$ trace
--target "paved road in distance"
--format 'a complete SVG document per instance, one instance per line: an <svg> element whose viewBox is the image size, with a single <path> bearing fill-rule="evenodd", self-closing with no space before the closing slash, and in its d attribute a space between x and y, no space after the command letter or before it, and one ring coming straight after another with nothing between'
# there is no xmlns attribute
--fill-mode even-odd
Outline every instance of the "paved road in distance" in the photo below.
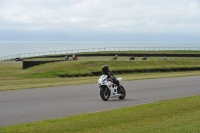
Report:
<svg viewBox="0 0 200 133"><path fill-rule="evenodd" d="M0 126L4 126L8 125L24 123L42 120L62 117L85 113L101 111L117 108L125 107L135 105L163 100L167 99L171 99L190 96L195 95L200 95L200 76L191 76L187 77L168 78L158 79L141 80L129 81L123 81L124 86L127 92L127 96L124 100L114 99L110 99L106 102L101 99L99 93L99 89L97 84L80 85L57 87L44 88L32 89L20 90L4 91L0 91Z"/></svg>

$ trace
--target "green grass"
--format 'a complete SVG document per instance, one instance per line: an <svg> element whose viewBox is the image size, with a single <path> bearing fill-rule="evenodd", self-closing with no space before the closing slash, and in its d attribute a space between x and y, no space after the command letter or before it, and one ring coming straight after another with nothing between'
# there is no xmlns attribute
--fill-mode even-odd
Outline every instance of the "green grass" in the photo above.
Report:
<svg viewBox="0 0 200 133"><path fill-rule="evenodd" d="M49 63L41 65L36 66L22 71L22 63L20 62L8 61L10 62L0 62L0 91L7 90L14 90L21 89L36 88L56 86L63 86L68 85L83 84L96 83L99 76L92 76L92 71L101 71L101 66L104 64L108 64L111 70L117 71L122 70L146 70L151 69L176 68L187 67L185 68L200 67L200 60L177 60L179 61L172 60L164 61L160 60L138 61L102 61L97 61L90 59L91 61L82 60L74 61L69 61L53 63ZM185 72L166 72L158 73L160 72L148 73L137 73L135 72L131 74L116 74L115 72L116 77L121 77L125 80L134 80L151 78L155 78L174 77L181 76L200 75L200 71L189 71ZM58 77L62 75L68 76L64 78ZM100 58L103 59L105 58Z"/></svg>
<svg viewBox="0 0 200 133"><path fill-rule="evenodd" d="M42 121L24 124L10 126L4 127L0 127L0 132L3 133L58 133L69 133L73 132L82 133L87 133L91 132L100 133L133 133L131 132L138 133L179 133L177 132L184 133L199 133L200 129L199 124L200 126L200 96L192 96L194 97L180 98L182 99L167 100L161 101L154 103L135 106L118 109L100 112L83 114L79 115L56 119Z"/></svg>
<svg viewBox="0 0 200 133"><path fill-rule="evenodd" d="M94 76L92 77L80 77L62 78L22 78L16 77L6 78L2 78L0 77L1 82L0 83L0 91L11 90L25 89L38 88L50 87L57 86L65 86L81 84L93 84L97 83L99 76ZM160 78L165 78L178 77L189 76L200 75L200 71L186 71L182 72L172 72L146 73L127 74L114 75L117 77L122 77L124 81L135 80L153 79Z"/></svg>
<svg viewBox="0 0 200 133"><path fill-rule="evenodd" d="M200 67L200 61L196 60L192 60L186 61L185 60L179 61L159 61L155 60L157 61L108 61L82 61L72 62L64 61L66 62L49 63L33 67L34 68L27 69L23 71L22 75L18 75L21 76L32 78L53 78L61 76L73 77L82 76L95 76L91 73L94 72L101 72L101 66L105 64L109 65L111 70L114 71L118 71L133 70L137 72L137 71L141 70L162 69L183 68L181 67L189 68Z"/></svg>

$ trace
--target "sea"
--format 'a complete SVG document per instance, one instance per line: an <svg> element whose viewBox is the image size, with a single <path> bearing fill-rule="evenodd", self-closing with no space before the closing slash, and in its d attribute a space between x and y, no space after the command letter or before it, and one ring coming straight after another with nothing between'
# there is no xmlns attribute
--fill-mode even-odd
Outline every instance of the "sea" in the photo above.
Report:
<svg viewBox="0 0 200 133"><path fill-rule="evenodd" d="M200 42L159 42L153 41L147 42L138 41L140 42L134 41L116 41L118 42L112 41L53 41L55 42L51 41L0 41L0 57L11 55L27 53L41 52L56 51L66 50L85 49L92 49L113 47L200 47ZM199 48L197 49L200 50Z"/></svg>

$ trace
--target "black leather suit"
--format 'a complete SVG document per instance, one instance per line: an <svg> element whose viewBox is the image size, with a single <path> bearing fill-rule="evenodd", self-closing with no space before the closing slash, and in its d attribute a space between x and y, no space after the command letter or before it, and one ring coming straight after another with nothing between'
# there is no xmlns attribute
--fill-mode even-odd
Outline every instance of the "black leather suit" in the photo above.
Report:
<svg viewBox="0 0 200 133"><path fill-rule="evenodd" d="M118 89L119 87L119 82L114 76L112 72L113 71L107 70L109 71L102 73L108 76L108 78L109 78L114 81L112 82L117 85Z"/></svg>

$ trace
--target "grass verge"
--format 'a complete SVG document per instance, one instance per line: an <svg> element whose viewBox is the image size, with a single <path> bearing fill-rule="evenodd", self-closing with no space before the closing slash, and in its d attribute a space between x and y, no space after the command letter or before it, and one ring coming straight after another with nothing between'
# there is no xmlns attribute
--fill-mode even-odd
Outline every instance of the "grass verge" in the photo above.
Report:
<svg viewBox="0 0 200 133"><path fill-rule="evenodd" d="M186 68L184 69L200 68L200 62L197 60L192 60L188 61L182 60L184 61L132 61L88 61L68 62L60 62L43 64L38 66L21 71L21 75L19 72L18 76L30 78L46 78L67 77L79 77L90 76L94 76L93 72L100 72L101 74L101 69L102 65L106 64L109 65L111 70L114 71L118 72L119 71L120 73L124 71L131 71L138 72L142 71L149 70L153 72L153 70L160 70L165 69L168 71L173 71L173 69Z"/></svg>
<svg viewBox="0 0 200 133"><path fill-rule="evenodd" d="M25 124L16 125L4 127L0 127L0 132L3 133L37 133L53 133L57 132L62 133L67 133L76 132L87 133L91 132L100 133L104 132L111 133L128 133L132 132L137 133L167 133L171 132L175 133L179 132L184 133L200 133L200 126L199 128L200 123L199 118L200 120L200 96L194 96L192 97L183 98L179 99L169 100L160 101L155 103L147 104L112 110L94 113L90 113L73 116L57 119L48 120L31 123Z"/></svg>
<svg viewBox="0 0 200 133"><path fill-rule="evenodd" d="M16 78L2 78L0 77L1 82L0 83L0 91L13 90L25 89L38 88L50 87L57 86L65 86L83 84L93 84L97 83L99 76L93 76L91 77L81 77L63 78ZM124 81L135 80L151 79L162 78L180 77L187 76L195 76L200 75L200 71L186 71L182 72L171 72L153 73L142 73L128 74L124 74L116 75L116 77L122 77Z"/></svg>
<svg viewBox="0 0 200 133"><path fill-rule="evenodd" d="M97 71L101 73L101 66L104 64L108 64L110 67L110 69L115 71L120 70L124 71L125 70L139 70L144 72L138 73L134 72L130 74L125 73L121 74L114 73L116 77L121 77L125 80L134 80L156 78L163 78L174 77L185 76L200 75L200 71L194 71L172 72L158 72L144 73L145 70L154 69L164 69L181 68L186 67L184 68L200 67L200 62L197 60L193 60L189 61L184 60L180 61L119 61L81 61L67 62L49 63L37 66L24 70L21 69L22 65L21 62L6 62L0 63L0 91L7 90L27 89L30 88L39 88L57 86L61 86L81 84L87 84L96 83L99 77L100 76L92 76L91 72ZM65 75L66 77L60 79L59 75ZM82 77L83 75L87 75L87 77ZM72 77L76 75L78 77Z"/></svg>

